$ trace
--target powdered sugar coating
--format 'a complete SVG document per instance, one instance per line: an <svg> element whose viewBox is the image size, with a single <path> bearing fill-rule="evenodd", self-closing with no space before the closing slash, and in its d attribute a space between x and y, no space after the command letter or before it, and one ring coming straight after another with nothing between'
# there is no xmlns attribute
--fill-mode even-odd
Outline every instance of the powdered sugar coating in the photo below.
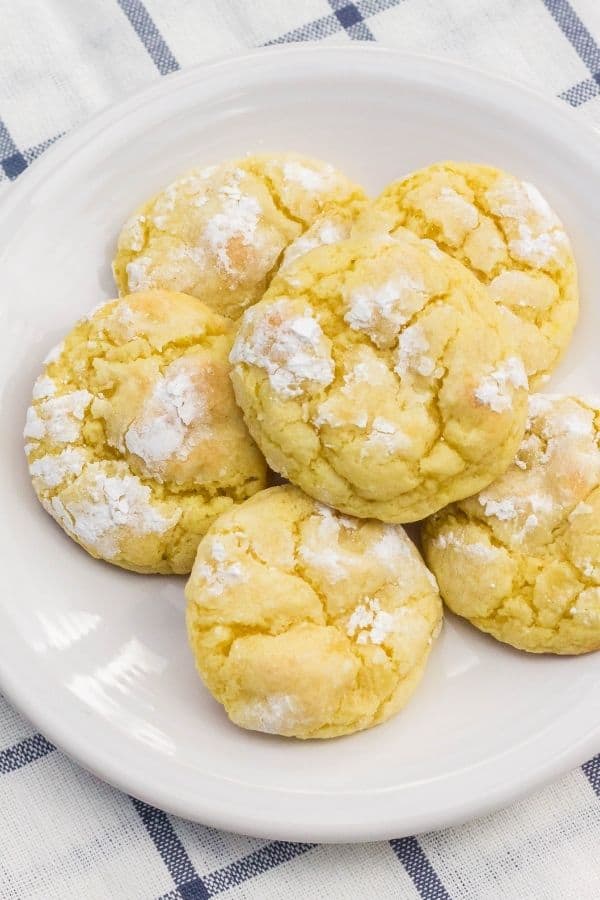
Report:
<svg viewBox="0 0 600 900"><path fill-rule="evenodd" d="M333 167L327 166L321 171L303 164L297 161L289 161L284 163L283 168L284 177L287 181L291 181L300 185L305 190L309 192L318 192L324 190L326 186L328 177L331 177L334 173Z"/></svg>
<svg viewBox="0 0 600 900"><path fill-rule="evenodd" d="M264 369L268 375L271 386L276 393L288 398L300 396L309 385L329 385L333 379L334 369L328 342L318 322L307 308L299 312L297 306L283 298L273 306L270 316L259 321L251 310L247 313L230 354L230 361L234 366L244 364Z"/></svg>
<svg viewBox="0 0 600 900"><path fill-rule="evenodd" d="M505 177L497 181L484 195L491 211L511 223L516 231L516 236L509 238L508 247L514 257L535 266L542 266L555 257L568 246L568 240L560 221L538 189L527 181L519 181L511 177Z"/></svg>
<svg viewBox="0 0 600 900"><path fill-rule="evenodd" d="M129 290L133 292L141 291L150 289L155 286L154 281L149 271L152 260L150 256L141 256L127 264L126 269Z"/></svg>
<svg viewBox="0 0 600 900"><path fill-rule="evenodd" d="M356 607L348 622L347 633L350 637L355 638L358 644L365 644L369 642L378 645L382 644L394 630L395 620L393 615L382 610L379 603L376 599L366 597L364 601Z"/></svg>
<svg viewBox="0 0 600 900"><path fill-rule="evenodd" d="M36 400L49 397L56 393L56 385L53 379L46 375L41 375L35 381L32 393L32 398Z"/></svg>
<svg viewBox="0 0 600 900"><path fill-rule="evenodd" d="M27 413L24 432L26 452L33 486L42 504L74 539L92 554L136 571L185 573L190 571L197 543L216 515L261 487L265 481L265 464L249 437L235 403L229 377L230 323L187 296L155 292L104 303L76 325L33 387L33 402Z"/></svg>
<svg viewBox="0 0 600 900"><path fill-rule="evenodd" d="M237 238L246 246L254 246L257 239L257 229L261 213L261 206L256 198L241 191L238 180L244 175L239 170L235 172L235 180L220 189L222 200L221 209L210 218L206 224L204 235L219 264L229 273L235 272L235 265L228 250L230 242Z"/></svg>
<svg viewBox="0 0 600 900"><path fill-rule="evenodd" d="M404 433L392 422L381 416L376 416L373 420L371 427L368 432L362 452L364 457L374 450L383 449L387 455L392 455L400 450L405 450L410 448L411 442L410 438Z"/></svg>
<svg viewBox="0 0 600 900"><path fill-rule="evenodd" d="M159 288L181 291L197 297L222 314L234 319L260 298L289 245L304 236L311 225L327 211L331 211L334 222L338 209L353 219L352 209L363 202L363 192L330 165L291 154L269 154L230 161L189 172L175 180L147 202L123 227L113 268L121 293ZM331 228L323 221L321 230L306 237L306 248L299 242L293 253L297 255L310 247L332 239Z"/></svg>
<svg viewBox="0 0 600 900"><path fill-rule="evenodd" d="M163 375L159 375L140 413L129 426L124 437L124 443L128 450L141 458L146 465L147 470L160 480L164 472L164 464L173 458L186 459L202 431L202 426L210 432L210 420L207 416L206 401L200 386L193 377L193 369L183 359L170 364Z"/></svg>
<svg viewBox="0 0 600 900"><path fill-rule="evenodd" d="M528 430L512 466L480 494L451 506L434 516L426 526L423 535L426 557L440 584L442 595L450 607L499 639L532 652L581 653L600 648L600 577L600 537L597 526L600 514L600 406L582 397L535 395L530 399ZM484 573L470 571L476 560L485 561L479 547L487 547ZM460 579L456 557L460 553Z"/></svg>
<svg viewBox="0 0 600 900"><path fill-rule="evenodd" d="M222 595L227 588L249 579L241 562L228 559L224 543L216 539L212 542L212 560L208 563L199 563L195 573L205 581L205 592L210 597L216 597Z"/></svg>
<svg viewBox="0 0 600 900"><path fill-rule="evenodd" d="M427 377L433 375L436 368L435 360L427 354L431 348L421 324L416 324L403 330L398 339L397 360L395 371L400 375L406 375L410 370L414 370L417 374Z"/></svg>
<svg viewBox="0 0 600 900"><path fill-rule="evenodd" d="M288 246L285 252L279 270L282 271L289 267L294 261L317 247L336 243L348 237L351 229L351 218L347 216L327 214L314 223L299 237Z"/></svg>
<svg viewBox="0 0 600 900"><path fill-rule="evenodd" d="M347 310L343 317L353 330L364 332L380 347L390 346L395 340L401 328L417 310L423 307L428 299L424 284L421 280L405 276L400 275L379 285L365 285L359 288L353 287L346 296Z"/></svg>
<svg viewBox="0 0 600 900"><path fill-rule="evenodd" d="M384 721L406 702L418 680L441 621L441 607L435 583L403 529L341 516L289 485L265 490L234 512L221 517L201 543L186 593L188 633L200 675L235 724L245 728L298 737L326 737L347 733ZM217 570L225 576L215 579Z"/></svg>
<svg viewBox="0 0 600 900"><path fill-rule="evenodd" d="M466 232L475 228L479 222L479 214L476 206L460 195L457 191L450 187L442 187L437 196L438 209L443 219L448 219L458 221L462 229Z"/></svg>
<svg viewBox="0 0 600 900"><path fill-rule="evenodd" d="M483 542L467 543L457 534L450 532L446 532L434 538L434 545L441 549L453 548L484 563L494 559L498 552L494 546Z"/></svg>
<svg viewBox="0 0 600 900"><path fill-rule="evenodd" d="M39 479L43 488L54 488L61 484L70 476L76 476L80 474L86 461L86 455L81 449L67 447L58 454L47 454L32 461L28 467L32 478Z"/></svg>
<svg viewBox="0 0 600 900"><path fill-rule="evenodd" d="M79 439L81 432L81 425L85 412L91 401L92 395L85 389L43 399L35 409L28 410L24 436L41 439L46 436L52 443L73 443Z"/></svg>
<svg viewBox="0 0 600 900"><path fill-rule="evenodd" d="M358 524L356 520L336 513L328 507L321 504L315 504L316 515L298 548L298 555L304 563L320 572L330 583L335 584L352 576L353 571L361 564L356 555L343 540L344 533L357 530Z"/></svg>
<svg viewBox="0 0 600 900"><path fill-rule="evenodd" d="M179 510L165 516L151 501L151 490L135 476L127 474L122 476L110 475L102 463L91 463L85 468L85 494L79 498L67 499L55 496L49 501L48 510L65 529L98 555L110 559L119 555L122 536L131 534L143 535L155 533L161 534L175 526L181 514Z"/></svg>
<svg viewBox="0 0 600 900"><path fill-rule="evenodd" d="M577 317L578 305L577 272L569 240L561 221L537 188L529 182L491 167L467 162L449 162L434 164L389 185L373 205L391 223L390 232L393 236L404 226L465 264L481 282L488 285L492 297L512 318L512 324L532 387L539 388L557 363L568 342Z"/></svg>
<svg viewBox="0 0 600 900"><path fill-rule="evenodd" d="M245 313L232 355L234 389L250 428L273 469L287 472L289 479L311 495L346 512L391 522L417 520L444 504L445 499L477 489L510 462L524 426L527 380L522 364L514 352L512 330L477 281L447 255L434 262L426 246L408 231L383 244L362 225L349 239L308 253L279 275L261 302ZM289 368L300 340L290 340L290 322L297 316L318 321L312 354L319 358L318 377L311 378L311 369ZM306 362L306 338L303 331L300 360Z"/></svg>
<svg viewBox="0 0 600 900"><path fill-rule="evenodd" d="M503 361L497 368L484 377L474 391L474 395L479 402L488 406L495 412L501 413L511 408L512 402L512 393L511 388L528 388L528 380L522 360L518 357L512 356Z"/></svg>
<svg viewBox="0 0 600 900"><path fill-rule="evenodd" d="M244 706L237 714L237 724L245 728L269 734L287 734L292 732L302 725L302 713L297 698L289 694L274 693L267 696L263 699L253 701Z"/></svg>

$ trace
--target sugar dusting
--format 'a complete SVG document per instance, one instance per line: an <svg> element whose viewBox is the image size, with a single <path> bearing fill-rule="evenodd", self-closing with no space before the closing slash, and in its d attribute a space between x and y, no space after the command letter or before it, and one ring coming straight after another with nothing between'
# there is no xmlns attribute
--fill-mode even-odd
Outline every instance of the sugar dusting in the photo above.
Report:
<svg viewBox="0 0 600 900"><path fill-rule="evenodd" d="M512 408L513 389L528 389L528 380L522 360L518 357L512 356L503 361L496 369L484 377L474 391L474 396L480 403L489 407L495 412L500 413Z"/></svg>
<svg viewBox="0 0 600 900"><path fill-rule="evenodd" d="M424 306L428 298L423 281L406 275L399 275L377 286L369 284L351 289L346 297L347 309L343 317L353 330L363 332L370 336L374 343L380 347L391 346L401 328L413 313Z"/></svg>
<svg viewBox="0 0 600 900"><path fill-rule="evenodd" d="M430 348L429 342L421 325L417 323L403 330L398 339L397 358L395 370L400 376L404 376L412 370L425 377L431 376L435 371L436 365L434 359L427 355Z"/></svg>
<svg viewBox="0 0 600 900"><path fill-rule="evenodd" d="M401 526L387 525L383 525L383 535L372 546L371 551L379 563L389 568L396 568L398 564L401 560L413 555L413 547L412 543Z"/></svg>
<svg viewBox="0 0 600 900"><path fill-rule="evenodd" d="M305 382L327 385L333 381L334 367L328 343L319 324L308 309L302 314L297 313L289 301L284 298L269 306L267 314L255 306L245 313L242 326L231 351L230 360L232 364L246 363L263 369L267 372L271 386L275 392L286 398L298 397L303 394Z"/></svg>
<svg viewBox="0 0 600 900"><path fill-rule="evenodd" d="M478 225L479 219L479 214L477 208L452 188L448 186L444 186L440 191L437 197L437 204L442 208L443 212L454 217L468 230L472 230Z"/></svg>
<svg viewBox="0 0 600 900"><path fill-rule="evenodd" d="M51 489L61 484L70 476L76 476L80 474L86 461L86 454L80 449L68 447L56 455L48 454L31 462L29 468L32 478L39 480L42 487L46 489Z"/></svg>
<svg viewBox="0 0 600 900"><path fill-rule="evenodd" d="M349 619L346 630L349 637L356 639L357 644L364 644L371 643L377 645L382 644L395 629L395 617L382 609L378 600L373 598L365 597L363 603L358 604Z"/></svg>
<svg viewBox="0 0 600 900"><path fill-rule="evenodd" d="M376 416L373 420L371 428L365 441L360 456L364 456L374 450L384 450L389 456L401 450L410 448L412 443L410 437L403 432L392 422L380 416Z"/></svg>
<svg viewBox="0 0 600 900"><path fill-rule="evenodd" d="M248 576L240 562L229 560L226 546L220 538L213 538L211 545L211 554L212 558L210 562L201 561L195 564L193 575L205 581L205 591L208 596L213 597L221 596L230 587L248 580Z"/></svg>
<svg viewBox="0 0 600 900"><path fill-rule="evenodd" d="M76 441L81 433L81 427L85 412L92 399L92 395L86 390L80 390L57 396L53 396L45 399L35 407L29 407L23 436L39 440L45 437L56 443L71 443Z"/></svg>
<svg viewBox="0 0 600 900"><path fill-rule="evenodd" d="M300 707L298 701L294 696L281 693L276 693L253 701L245 705L242 710L236 710L235 721L243 727L265 733L272 734L292 734L302 720Z"/></svg>
<svg viewBox="0 0 600 900"><path fill-rule="evenodd" d="M204 235L219 263L227 273L235 272L236 268L231 259L229 251L229 242L237 238L246 246L254 246L256 233L262 212L260 204L254 196L244 193L240 187L240 180L244 173L239 169L234 171L232 180L220 188L218 192L222 207L207 222L204 229Z"/></svg>
<svg viewBox="0 0 600 900"><path fill-rule="evenodd" d="M56 393L56 384L48 375L40 375L35 381L32 394L32 398L36 400L49 397Z"/></svg>
<svg viewBox="0 0 600 900"><path fill-rule="evenodd" d="M339 242L348 236L350 230L349 226L345 227L333 220L318 221L303 234L289 245L286 250L279 271L284 271L290 264L310 251L320 246L328 245Z"/></svg>
<svg viewBox="0 0 600 900"><path fill-rule="evenodd" d="M124 224L119 241L120 244L127 247L136 252L142 250L144 243L144 226L146 219L145 215L135 214Z"/></svg>
<svg viewBox="0 0 600 900"><path fill-rule="evenodd" d="M135 418L129 427L124 438L127 449L138 456L159 473L161 465L175 458L185 458L192 448L192 430L206 419L206 402L198 387L186 369L185 359L180 359L170 364L164 374L158 377L150 396L144 405L140 415Z"/></svg>
<svg viewBox="0 0 600 900"><path fill-rule="evenodd" d="M302 559L310 565L322 571L332 583L336 583L349 575L351 566L357 561L357 556L339 545L340 529L353 530L357 529L357 524L354 520L344 516L337 516L326 506L319 504L316 509L316 528L305 538L298 551Z"/></svg>
<svg viewBox="0 0 600 900"><path fill-rule="evenodd" d="M297 161L286 161L283 166L283 173L285 181L297 183L305 190L309 192L321 192L327 188L331 179L331 174L334 170L329 167L324 167L322 172L302 164Z"/></svg>
<svg viewBox="0 0 600 900"><path fill-rule="evenodd" d="M450 548L461 552L481 562L492 560L498 555L498 549L490 545L479 542L467 542L459 535L453 532L446 532L437 536L433 541L433 545L440 549L444 550Z"/></svg>
<svg viewBox="0 0 600 900"><path fill-rule="evenodd" d="M508 241L508 249L514 257L533 266L544 266L568 246L568 239L560 221L536 187L528 182L507 176L495 183L484 195L492 213L505 218L514 229L517 235Z"/></svg>
<svg viewBox="0 0 600 900"><path fill-rule="evenodd" d="M512 498L506 498L499 500L495 500L482 493L477 500L484 509L484 516L492 516L502 521L507 521L516 518L518 514L515 500Z"/></svg>
<svg viewBox="0 0 600 900"><path fill-rule="evenodd" d="M45 435L46 431L46 427L45 423L38 414L37 410L34 406L30 406L27 411L26 416L26 420L23 433L23 437L32 439L36 441L41 440Z"/></svg>
<svg viewBox="0 0 600 900"><path fill-rule="evenodd" d="M108 475L102 463L92 463L87 466L80 482L81 492L79 498L63 502L58 496L49 501L44 501L44 505L63 527L87 546L102 556L112 558L118 555L121 541L132 532L137 536L164 532L175 526L181 515L180 511L165 516L151 502L151 489L132 474L122 476Z"/></svg>

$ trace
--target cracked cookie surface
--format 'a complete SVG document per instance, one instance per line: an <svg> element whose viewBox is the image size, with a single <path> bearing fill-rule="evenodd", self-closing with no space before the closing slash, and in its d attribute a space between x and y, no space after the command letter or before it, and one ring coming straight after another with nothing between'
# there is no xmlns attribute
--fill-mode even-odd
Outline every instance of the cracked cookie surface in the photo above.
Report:
<svg viewBox="0 0 600 900"><path fill-rule="evenodd" d="M265 486L266 463L249 436L233 397L227 359L233 336L233 324L187 295L153 290L110 301L79 322L47 359L42 373L36 381L24 431L25 447L33 486L41 502L64 530L93 556L135 571L184 574L190 571L199 539L218 515Z"/></svg>
<svg viewBox="0 0 600 900"><path fill-rule="evenodd" d="M440 248L467 266L487 287L492 298L512 321L532 387L539 387L556 366L569 342L578 314L578 295L576 266L568 237L558 217L534 185L492 167L472 163L446 162L429 166L389 185L375 202L374 207L388 217L391 230L400 226L407 227L421 237L434 240Z"/></svg>
<svg viewBox="0 0 600 900"><path fill-rule="evenodd" d="M316 502L288 484L263 491L217 520L201 543L186 591L188 636L200 675L233 722L244 728L300 738L326 738L351 733L385 721L405 705L419 681L442 620L442 607L435 581L402 527L344 517Z"/></svg>
<svg viewBox="0 0 600 900"><path fill-rule="evenodd" d="M600 649L600 398L541 395L531 396L529 428L510 469L478 495L451 506L431 518L423 528L424 555L439 581L441 593L449 608L500 640L527 651L575 654Z"/></svg>
<svg viewBox="0 0 600 900"><path fill-rule="evenodd" d="M119 237L113 271L121 294L158 287L185 292L202 300L218 313L234 319L261 297L282 262L312 246L337 240L355 218L366 199L363 190L328 163L289 153L254 156L190 171L174 181L141 207L124 226Z"/></svg>
<svg viewBox="0 0 600 900"><path fill-rule="evenodd" d="M277 275L264 299L245 313L230 357L235 391L250 430L272 468L317 499L349 514L395 522L415 521L485 486L510 464L522 436L526 415L527 379L509 327L479 282L460 264L402 228L393 238L381 233L362 232L345 241L314 249Z"/></svg>

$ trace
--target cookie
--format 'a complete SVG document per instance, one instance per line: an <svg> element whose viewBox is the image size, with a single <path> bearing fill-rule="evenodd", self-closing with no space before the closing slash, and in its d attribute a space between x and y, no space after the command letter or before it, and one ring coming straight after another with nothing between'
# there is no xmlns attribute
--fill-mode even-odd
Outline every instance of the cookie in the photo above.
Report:
<svg viewBox="0 0 600 900"><path fill-rule="evenodd" d="M556 366L569 342L578 314L577 271L569 240L560 220L537 189L531 184L493 167L469 163L446 162L429 166L389 185L375 203L375 207L388 217L391 229L401 226L409 228L421 237L434 240L441 249L463 263L486 285L491 296L513 324L532 388L542 384Z"/></svg>
<svg viewBox="0 0 600 900"><path fill-rule="evenodd" d="M402 527L342 517L289 485L267 489L217 520L199 546L197 558L186 589L188 635L200 676L235 724L248 729L299 738L328 738L351 733L384 722L406 704L422 675L433 641L441 627L442 609L436 584Z"/></svg>
<svg viewBox="0 0 600 900"><path fill-rule="evenodd" d="M530 420L527 433L509 470L478 495L449 507L430 519L423 530L423 544L426 558L438 580L442 596L450 608L485 632L520 649L538 653L577 654L600 649L600 400L569 396L532 395L530 403Z"/></svg>
<svg viewBox="0 0 600 900"><path fill-rule="evenodd" d="M25 428L26 450L33 486L43 506L75 541L93 556L141 573L189 573L198 542L216 516L265 486L265 462L247 432L230 386L228 357L233 335L233 324L187 295L157 291L136 294L104 304L88 318L80 321L48 358L34 388Z"/></svg>
<svg viewBox="0 0 600 900"><path fill-rule="evenodd" d="M235 392L250 430L272 468L318 500L349 514L393 523L415 521L487 485L510 464L523 433L526 417L527 379L509 327L481 284L465 267L404 229L395 236L364 232L345 241L314 249L277 275L264 299L245 313L230 357Z"/></svg>
<svg viewBox="0 0 600 900"><path fill-rule="evenodd" d="M119 237L113 268L116 281L121 294L154 288L182 291L201 299L218 313L234 319L261 297L281 262L284 251L305 234L313 223L328 213L354 216L364 204L365 193L331 165L294 154L272 154L246 158L192 171L177 179L142 206L125 225ZM320 240L314 230L307 239L314 244Z"/></svg>

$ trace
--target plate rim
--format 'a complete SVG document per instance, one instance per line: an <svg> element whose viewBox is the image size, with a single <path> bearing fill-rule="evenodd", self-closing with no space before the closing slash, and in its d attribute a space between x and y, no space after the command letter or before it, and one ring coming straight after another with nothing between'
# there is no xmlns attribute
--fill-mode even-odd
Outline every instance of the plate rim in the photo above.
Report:
<svg viewBox="0 0 600 900"><path fill-rule="evenodd" d="M65 729L57 707L41 707L32 690L27 690L27 679L18 678L0 652L0 686L6 698L68 756L106 782L172 814L219 828L260 837L297 841L350 842L387 839L455 825L504 806L543 785L586 760L600 747L600 719L570 744L509 785L498 786L473 798L466 793L448 808L407 813L399 801L397 814L393 802L388 800L376 820L372 813L367 825L360 820L329 824L326 817L316 809L312 821L290 821L292 814L284 809L275 818L272 810L260 820L256 800L266 793L276 793L290 800L291 790L242 785L249 798L241 808L225 800L202 796L202 778L219 785L224 779L203 772L193 794L173 796L172 786L163 787L148 753L147 769L133 763L140 744L123 731L107 731L97 743L86 740L85 732L95 714L76 705ZM415 54L380 46L337 46L304 44L272 46L226 56L173 73L99 112L58 141L30 166L0 199L0 232L11 214L33 194L42 179L52 176L54 169L85 148L105 128L116 128L120 119L160 97L168 96L182 84L192 84L233 68L260 67L264 61L279 56L314 59L318 68L322 59L347 63L350 57L368 66L370 60L383 60L389 74L401 80L410 76L421 83L424 74L431 82L454 90L470 88L473 96L504 99L518 91L520 107L567 124L573 135L582 137L573 149L600 173L600 132L590 123L580 121L573 112L559 102L517 82L439 57ZM384 791L366 791L368 796L390 793L400 798L406 786L393 786ZM365 802L365 792L340 792L329 797L352 795ZM119 747L129 755L129 767L119 762ZM455 772L439 777L443 783L458 777ZM323 792L311 791L305 796L327 797ZM595 153L587 148L596 142ZM490 766L489 759L477 765Z"/></svg>

